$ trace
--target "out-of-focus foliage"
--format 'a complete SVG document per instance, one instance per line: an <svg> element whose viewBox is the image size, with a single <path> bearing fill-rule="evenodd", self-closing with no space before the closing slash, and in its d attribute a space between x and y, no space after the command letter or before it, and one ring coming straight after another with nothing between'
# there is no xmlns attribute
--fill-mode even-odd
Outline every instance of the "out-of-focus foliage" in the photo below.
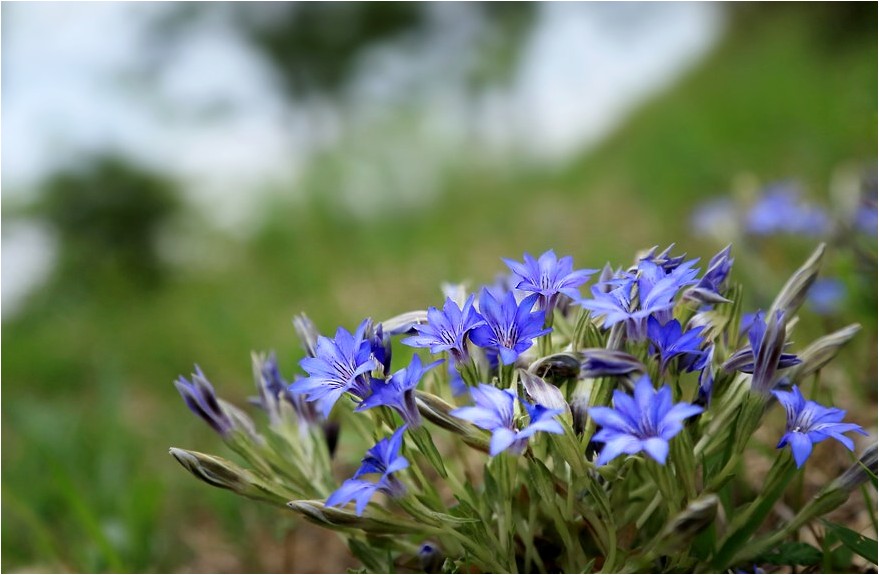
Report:
<svg viewBox="0 0 879 575"><path fill-rule="evenodd" d="M316 93L337 94L344 88L365 52L387 42L401 41L410 46L416 46L423 35L433 27L455 25L436 17L440 5L429 3L391 2L343 2L260 2L223 6L231 12L231 20L239 31L261 52L276 74L285 93L293 100ZM486 35L487 48L481 58L477 58L470 79L476 83L508 74L515 63L524 33L532 26L535 8L532 3L506 2L477 2L460 8L470 12L468 17L484 21L492 33ZM183 5L161 20L155 31L172 45L175 38L186 31L189 24L216 11L216 5ZM166 58L173 53L166 48Z"/></svg>
<svg viewBox="0 0 879 575"><path fill-rule="evenodd" d="M162 228L179 208L178 191L174 182L161 174L133 165L121 156L108 155L83 161L81 166L57 173L46 182L37 210L57 235L62 252L57 276L67 290L79 287L97 288L111 275L131 280L131 287L154 286L160 279L163 269L155 246Z"/></svg>

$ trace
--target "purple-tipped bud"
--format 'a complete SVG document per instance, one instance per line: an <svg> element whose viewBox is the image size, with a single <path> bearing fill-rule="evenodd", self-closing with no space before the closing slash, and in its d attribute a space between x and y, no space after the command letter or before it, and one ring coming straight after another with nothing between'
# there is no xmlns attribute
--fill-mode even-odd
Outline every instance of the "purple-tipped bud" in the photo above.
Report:
<svg viewBox="0 0 879 575"><path fill-rule="evenodd" d="M310 318L306 314L302 313L293 317L293 322L294 328L306 353L307 357L314 357L316 354L317 344L319 333Z"/></svg>
<svg viewBox="0 0 879 575"><path fill-rule="evenodd" d="M705 304L713 304L730 302L723 295L727 281L734 259L730 257L731 245L729 245L711 259L706 272L697 285L685 292L684 297Z"/></svg>
<svg viewBox="0 0 879 575"><path fill-rule="evenodd" d="M588 348L581 351L584 357L582 364L582 377L595 378L609 376L617 376L637 372L646 373L646 368L638 359L626 352L601 348Z"/></svg>
<svg viewBox="0 0 879 575"><path fill-rule="evenodd" d="M392 353L391 339L389 334L385 334L382 327L382 324L378 324L374 329L367 331L372 353L376 360L382 367L383 374L386 378L390 373Z"/></svg>
<svg viewBox="0 0 879 575"><path fill-rule="evenodd" d="M425 543L420 548L418 554L421 571L425 573L441 573L443 565L445 561L445 555L436 545L429 543Z"/></svg>
<svg viewBox="0 0 879 575"><path fill-rule="evenodd" d="M189 409L201 418L225 439L235 427L229 416L220 405L214 389L201 370L197 365L190 381L181 376L174 382L175 386Z"/></svg>

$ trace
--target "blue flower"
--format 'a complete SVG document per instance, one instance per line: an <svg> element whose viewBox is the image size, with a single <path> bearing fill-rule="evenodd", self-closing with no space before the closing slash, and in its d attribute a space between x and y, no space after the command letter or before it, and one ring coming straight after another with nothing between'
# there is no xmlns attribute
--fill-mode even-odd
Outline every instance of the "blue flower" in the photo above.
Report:
<svg viewBox="0 0 879 575"><path fill-rule="evenodd" d="M824 235L829 230L830 221L827 215L819 208L802 201L800 195L800 189L796 184L788 182L771 185L751 208L746 217L746 228L749 233L756 235L768 235L776 233L787 233L814 236Z"/></svg>
<svg viewBox="0 0 879 575"><path fill-rule="evenodd" d="M450 298L446 299L442 312L433 306L428 309L428 324L413 326L418 335L403 339L402 343L413 347L428 348L434 354L449 352L457 364L465 363L469 358L466 339L472 330L484 324L483 317L473 308L473 301L475 296L471 295L467 300L462 309Z"/></svg>
<svg viewBox="0 0 879 575"><path fill-rule="evenodd" d="M531 347L535 338L551 332L550 328L544 329L544 311L531 312L539 294L532 294L517 305L513 293L509 292L505 295L502 302L499 302L484 288L479 299L481 313L486 323L474 329L470 335L471 342L480 347L497 349L502 363L506 365L514 363L518 356Z"/></svg>
<svg viewBox="0 0 879 575"><path fill-rule="evenodd" d="M420 426L420 416L416 405L414 391L424 374L444 361L439 360L422 367L421 357L414 355L409 366L396 372L387 380L373 378L370 385L371 394L361 402L356 411L361 411L383 405L390 407L399 413L405 422L413 427Z"/></svg>
<svg viewBox="0 0 879 575"><path fill-rule="evenodd" d="M763 311L757 311L750 320L748 331L749 347L738 350L722 365L726 371L739 371L752 374L751 389L767 395L776 383L776 371L802 363L795 355L783 352L787 346L785 325L783 312L778 311L765 322ZM743 324L747 323L743 317Z"/></svg>
<svg viewBox="0 0 879 575"><path fill-rule="evenodd" d="M180 375L174 384L189 409L202 419L223 437L227 437L235 427L229 416L220 404L214 389L197 364L191 382Z"/></svg>
<svg viewBox="0 0 879 575"><path fill-rule="evenodd" d="M368 373L379 365L372 354L371 341L364 336L370 321L364 320L353 335L343 328L339 328L333 340L323 336L318 338L314 357L306 357L300 361L300 366L310 375L290 385L289 390L293 393L306 393L309 401L320 401L324 417L328 416L332 407L342 394L349 392L361 399L369 394L369 378Z"/></svg>
<svg viewBox="0 0 879 575"><path fill-rule="evenodd" d="M644 374L636 384L633 397L618 390L613 393L613 408L605 407L593 407L588 410L590 415L601 428L592 439L605 444L597 461L597 465L604 465L623 453L631 455L642 451L661 464L665 464L669 449L669 441L682 430L684 420L703 411L701 407L683 402L673 405L671 389L667 384L655 391L649 377Z"/></svg>
<svg viewBox="0 0 879 575"><path fill-rule="evenodd" d="M606 282L592 287L593 298L580 300L579 304L599 316L604 316L604 327L608 328L620 322L626 322L627 336L630 340L637 341L643 340L646 335L646 318L652 314L663 323L670 319L675 297L681 288L694 283L698 270L693 268L697 260L675 264L672 270L667 272L664 265L671 265L673 261L666 258L661 265L647 259L642 259L635 270L627 272L620 278L614 278Z"/></svg>
<svg viewBox="0 0 879 575"><path fill-rule="evenodd" d="M384 438L368 451L362 462L361 466L351 479L346 480L339 489L329 496L326 503L329 506L343 506L354 499L356 515L360 516L373 495L380 490L392 497L401 497L405 492L405 486L392 474L409 466L408 460L399 454L402 444L403 435L406 429L405 425L394 432L390 438ZM362 479L363 475L379 475L378 479L373 481Z"/></svg>
<svg viewBox="0 0 879 575"><path fill-rule="evenodd" d="M560 423L554 419L563 410L553 410L537 404L532 405L520 398L519 400L529 414L529 424L520 430L516 427L514 415L514 401L516 397L512 391L498 389L490 385L482 384L469 390L476 405L458 408L451 411L451 415L469 421L478 427L493 432L490 444L490 455L495 456L506 450L518 454L524 451L528 438L540 431L558 434L564 433Z"/></svg>
<svg viewBox="0 0 879 575"><path fill-rule="evenodd" d="M795 384L790 392L777 390L773 392L781 405L785 408L787 416L787 430L776 447L781 448L789 444L798 468L802 466L811 454L813 445L829 438L834 438L851 451L854 449L854 442L843 434L849 432L854 432L867 435L861 426L851 423L841 423L846 411L835 408L828 408L810 400L805 399Z"/></svg>
<svg viewBox="0 0 879 575"><path fill-rule="evenodd" d="M807 300L815 312L821 315L831 315L838 311L842 302L845 297L845 286L839 279L825 278L820 278L815 281L809 290L807 296Z"/></svg>
<svg viewBox="0 0 879 575"><path fill-rule="evenodd" d="M390 438L384 438L371 448L367 452L361 463L361 467L355 473L353 477L357 479L364 475L373 474L380 474L383 478L393 473L409 466L408 460L399 454L402 444L403 436L407 426L403 425L394 432Z"/></svg>
<svg viewBox="0 0 879 575"><path fill-rule="evenodd" d="M701 334L703 327L696 327L684 332L679 320L672 320L663 325L651 315L648 319L648 337L652 343L654 351L660 355L660 369L664 372L670 360L676 357L682 356L690 361L684 361L682 367L688 371L696 369L695 364L703 354L701 348L703 341Z"/></svg>
<svg viewBox="0 0 879 575"><path fill-rule="evenodd" d="M573 271L573 259L569 255L558 259L552 249L542 254L536 261L529 253L524 253L524 263L504 258L504 262L520 280L515 288L520 290L539 294L538 307L543 310L550 310L554 308L559 295L565 295L573 299L581 298L578 287L587 281L597 270L587 269Z"/></svg>
<svg viewBox="0 0 879 575"><path fill-rule="evenodd" d="M871 204L863 204L858 207L854 215L853 220L854 227L858 230L869 235L875 236L877 232L877 227L879 227L879 212L875 203Z"/></svg>

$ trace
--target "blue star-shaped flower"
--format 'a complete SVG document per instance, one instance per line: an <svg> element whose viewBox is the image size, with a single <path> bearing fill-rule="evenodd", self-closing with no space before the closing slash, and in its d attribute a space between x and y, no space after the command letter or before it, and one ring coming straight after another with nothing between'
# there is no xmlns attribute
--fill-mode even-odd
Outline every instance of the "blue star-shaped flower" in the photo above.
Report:
<svg viewBox="0 0 879 575"><path fill-rule="evenodd" d="M656 392L648 376L643 375L636 384L633 397L618 390L613 393L613 408L605 407L594 407L589 409L589 414L602 429L594 435L593 440L605 444L597 461L597 465L604 465L623 453L631 455L642 451L661 464L665 464L669 449L669 441L682 430L684 420L703 411L701 407L683 402L673 405L671 389L666 384Z"/></svg>
<svg viewBox="0 0 879 575"><path fill-rule="evenodd" d="M777 233L786 233L813 236L820 236L825 234L830 226L830 219L823 210L802 200L799 186L792 182L781 182L768 187L764 193L750 209L746 218L746 228L749 233L756 235L769 235Z"/></svg>
<svg viewBox="0 0 879 575"><path fill-rule="evenodd" d="M802 466L810 455L814 444L833 437L851 451L854 449L854 442L843 434L847 432L854 432L867 435L861 426L851 423L841 423L846 411L835 408L828 408L810 400L805 400L798 387L794 385L791 391L773 391L780 404L785 408L787 416L787 430L776 447L781 448L789 444L798 469Z"/></svg>
<svg viewBox="0 0 879 575"><path fill-rule="evenodd" d="M413 326L418 335L403 339L402 343L414 347L429 348L431 353L436 354L443 352L449 352L457 364L462 364L468 360L468 355L466 339L471 331L485 323L482 317L473 307L473 301L475 296L471 295L461 309L451 298L447 298L441 311L434 307L428 309L428 324Z"/></svg>
<svg viewBox="0 0 879 575"><path fill-rule="evenodd" d="M703 327L696 327L684 332L679 320L672 320L663 325L655 318L651 316L648 320L648 337L653 345L653 352L660 354L660 369L664 372L670 360L683 355L683 359L690 359L681 366L688 371L694 371L696 364L703 354L701 347L704 342L701 336Z"/></svg>
<svg viewBox="0 0 879 575"><path fill-rule="evenodd" d="M486 323L474 329L470 335L471 342L480 347L497 349L502 363L506 365L514 363L518 356L531 347L535 338L550 332L551 328L543 328L545 315L543 311L531 311L539 295L533 294L525 298L517 305L512 291L506 294L500 303L484 288L479 299L481 313Z"/></svg>
<svg viewBox="0 0 879 575"><path fill-rule="evenodd" d="M580 294L577 288L588 280L597 270L589 269L573 270L573 259L569 255L558 259L552 249L542 254L536 261L529 253L524 253L524 264L504 257L504 262L519 279L516 289L539 294L538 307L543 310L550 310L554 308L559 295L565 295L573 299L580 299Z"/></svg>
<svg viewBox="0 0 879 575"><path fill-rule="evenodd" d="M354 499L356 515L360 516L373 495L379 491L386 493L392 497L401 497L405 492L405 486L392 474L409 466L408 460L399 454L402 444L403 435L406 429L405 425L393 433L391 437L382 439L373 447L368 450L366 455L363 459L361 466L351 479L346 480L339 489L330 495L326 502L327 506L343 506ZM379 475L378 479L374 482L361 478L366 475Z"/></svg>
<svg viewBox="0 0 879 575"><path fill-rule="evenodd" d="M620 322L626 322L628 338L634 341L641 341L646 335L646 317L653 315L662 322L670 320L675 297L681 288L694 283L698 270L693 268L697 260L692 260L678 264L669 272L661 265L647 259L642 259L635 270L592 287L593 298L580 300L578 304L600 316L604 316L604 327L608 328Z"/></svg>
<svg viewBox="0 0 879 575"><path fill-rule="evenodd" d="M490 455L495 456L508 449L513 453L522 453L527 443L527 439L539 431L558 434L564 433L560 423L554 419L563 410L553 410L537 404L532 405L520 398L519 400L525 408L529 416L529 424L520 430L516 427L514 419L514 402L516 397L512 391L499 389L490 385L482 384L469 390L476 405L463 407L450 411L451 415L469 421L478 427L493 432L490 444Z"/></svg>
<svg viewBox="0 0 879 575"><path fill-rule="evenodd" d="M409 366L396 372L387 380L373 378L370 385L371 395L362 401L355 411L361 411L382 405L390 407L397 411L408 425L415 427L420 426L420 416L416 405L414 392L416 387L425 373L443 362L445 360L437 360L423 367L420 357L415 354Z"/></svg>
<svg viewBox="0 0 879 575"><path fill-rule="evenodd" d="M290 385L289 390L293 393L305 393L310 401L319 401L324 417L328 416L332 407L342 394L349 392L360 398L366 397L369 393L368 373L377 367L378 363L372 355L371 342L363 336L369 324L369 320L364 320L353 335L343 328L339 328L334 339L322 336L318 338L314 357L306 357L300 361L300 366L310 375Z"/></svg>

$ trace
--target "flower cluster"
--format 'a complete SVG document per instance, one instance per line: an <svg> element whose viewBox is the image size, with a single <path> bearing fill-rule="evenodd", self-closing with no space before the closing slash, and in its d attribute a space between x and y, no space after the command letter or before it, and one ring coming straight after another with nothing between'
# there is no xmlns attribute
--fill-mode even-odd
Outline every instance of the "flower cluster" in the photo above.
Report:
<svg viewBox="0 0 879 575"><path fill-rule="evenodd" d="M267 414L268 428L260 431L244 412L220 399L202 371L174 382L188 407L213 428L247 464L247 468L219 457L173 448L172 455L189 471L206 482L252 498L287 506L308 520L344 533L367 569L386 573L418 565L426 572L653 572L724 572L758 565L786 536L841 504L869 476L860 469L825 469L825 473L843 472L808 504L767 534L759 529L786 487L807 463L815 444L833 438L851 451L856 447L850 433L867 435L860 425L843 421L846 412L804 398L801 390L858 330L852 325L799 349L789 339L791 325L816 280L823 247L798 269L766 312L742 313L741 287L732 280L731 245L712 256L704 270L671 247L644 252L629 269L605 266L585 298L582 293L597 270L575 268L572 258L552 252L505 261L513 275L471 290L464 284L446 286L442 306L407 312L380 322L364 319L353 333L342 327L327 338L303 315L293 320L305 353L293 378L284 380L275 354L253 356L257 395L253 402ZM726 505L724 521L716 520L727 485L733 480L763 425L778 438L775 462L753 500ZM367 450L353 474L340 479L337 472L356 468L345 456ZM861 461L875 472L875 449L867 451Z"/></svg>

